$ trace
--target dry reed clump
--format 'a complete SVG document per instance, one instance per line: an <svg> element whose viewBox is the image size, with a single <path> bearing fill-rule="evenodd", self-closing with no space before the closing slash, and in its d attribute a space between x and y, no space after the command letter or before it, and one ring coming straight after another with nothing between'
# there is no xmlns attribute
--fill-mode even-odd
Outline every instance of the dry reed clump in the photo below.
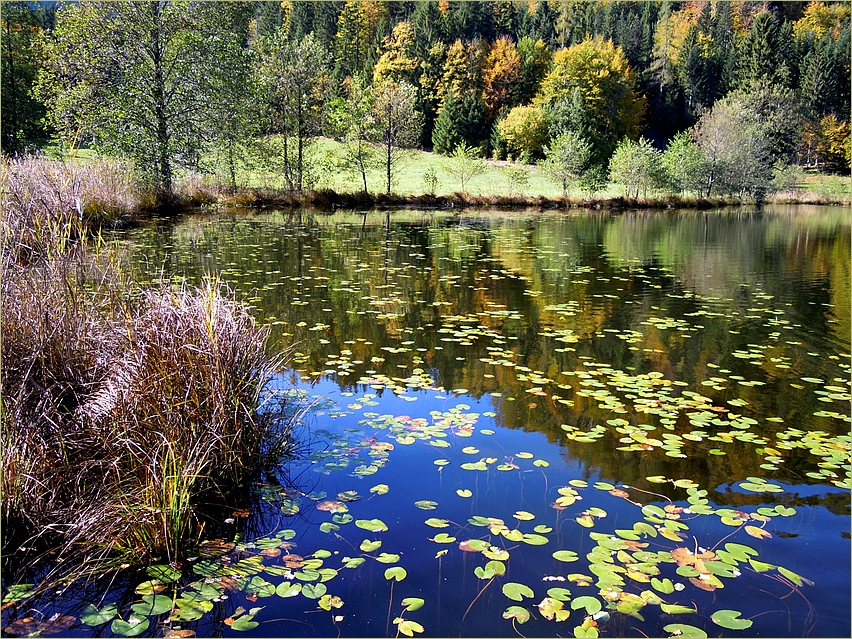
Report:
<svg viewBox="0 0 852 639"><path fill-rule="evenodd" d="M86 560L83 565L105 567L166 556L174 558L202 532L194 511L201 495L224 491L278 459L290 441L289 423L282 423L272 411L258 411L268 382L284 356L271 356L266 349L267 332L213 280L195 289L166 285L140 291L89 253L84 244L66 242L71 229L65 228L65 239L49 238L45 242L68 249L62 254L51 253L34 262L14 260L15 251L4 252L2 263L2 460L4 471L0 480L3 515L6 523L59 545L61 554Z"/></svg>
<svg viewBox="0 0 852 639"><path fill-rule="evenodd" d="M15 250L24 258L41 255L55 248L45 244L47 240L64 239L70 230L72 236L79 235L84 226L97 226L107 223L118 223L126 219L139 205L138 191L130 166L108 158L89 163L61 161L35 156L24 156L3 160L2 173L4 252Z"/></svg>

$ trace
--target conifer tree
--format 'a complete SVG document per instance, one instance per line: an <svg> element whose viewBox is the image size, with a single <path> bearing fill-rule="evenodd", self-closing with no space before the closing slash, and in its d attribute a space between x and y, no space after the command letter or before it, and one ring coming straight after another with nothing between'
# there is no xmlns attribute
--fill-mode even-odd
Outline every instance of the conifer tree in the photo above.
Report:
<svg viewBox="0 0 852 639"><path fill-rule="evenodd" d="M459 123L461 119L460 109L456 100L454 91L450 90L447 95L437 117L432 134L432 140L433 148L436 153L450 154L462 140L459 130Z"/></svg>

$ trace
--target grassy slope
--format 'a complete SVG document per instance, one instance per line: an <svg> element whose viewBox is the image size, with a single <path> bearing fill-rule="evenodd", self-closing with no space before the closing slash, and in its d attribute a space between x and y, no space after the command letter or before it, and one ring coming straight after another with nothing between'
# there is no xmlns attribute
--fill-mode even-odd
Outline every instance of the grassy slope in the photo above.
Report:
<svg viewBox="0 0 852 639"><path fill-rule="evenodd" d="M546 178L537 166L488 159L486 172L474 178L468 183L467 192L474 196L505 196L510 195L541 196L553 199L561 197L561 189ZM433 168L438 178L436 195L450 195L461 190L461 184L446 171L450 161L446 156L429 152L412 150L400 163L393 187L394 194L407 196L424 194L427 190L423 177L428 168ZM341 155L339 143L328 138L318 138L310 152L328 168L320 172L316 188L333 190L339 193L357 193L362 190L361 175L336 168ZM848 203L852 194L852 181L851 176L806 174L804 180L798 187L795 199L805 201L820 199ZM270 171L239 170L237 177L238 187L283 189L283 181ZM522 191L511 193L506 171L510 168L520 168L528 171L529 183ZM383 167L368 171L367 180L368 191L373 194L385 192L385 176ZM625 195L622 187L612 184L595 195L596 199L616 198ZM77 161L90 162L97 156L89 149L80 149L76 157ZM202 181L210 185L228 183L224 173L217 176L209 176ZM578 190L568 194L576 198L582 197ZM784 200L788 194L781 193L778 198Z"/></svg>

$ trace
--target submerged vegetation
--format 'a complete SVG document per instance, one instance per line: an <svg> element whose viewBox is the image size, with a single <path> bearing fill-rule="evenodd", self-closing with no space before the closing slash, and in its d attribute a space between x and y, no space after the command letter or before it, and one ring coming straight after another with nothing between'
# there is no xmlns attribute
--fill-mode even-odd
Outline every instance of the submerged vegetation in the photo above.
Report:
<svg viewBox="0 0 852 639"><path fill-rule="evenodd" d="M155 286L139 287L123 272L111 246L89 234L103 221L120 217L137 205L120 165L109 162L87 165L27 160L7 165L2 230L2 512L4 523L4 555L16 551L5 543L16 539L28 547L48 549L84 572L183 556L189 544L198 543L204 525L196 511L203 494L208 502L278 461L290 443L289 423L282 423L272 404L260 411L271 375L280 368L286 355L266 349L268 328L258 326L245 307L234 302L225 285L214 277L195 287L171 284L166 278Z"/></svg>

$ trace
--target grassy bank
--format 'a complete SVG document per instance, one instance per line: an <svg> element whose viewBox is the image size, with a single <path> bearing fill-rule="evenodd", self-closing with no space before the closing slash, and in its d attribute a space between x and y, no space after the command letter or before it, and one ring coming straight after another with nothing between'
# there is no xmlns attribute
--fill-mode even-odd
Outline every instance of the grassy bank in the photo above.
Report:
<svg viewBox="0 0 852 639"><path fill-rule="evenodd" d="M111 251L88 234L97 224L131 215L140 202L120 165L107 162L84 165L24 162L5 166L2 230L2 396L2 492L3 541L24 540L24 546L45 548L57 559L94 571L159 560L176 561L204 532L198 505L221 498L232 488L278 460L291 443L291 422L282 421L274 410L260 410L270 378L282 365L282 357L266 350L267 331L214 279L195 289L166 283L142 289L124 276Z"/></svg>

